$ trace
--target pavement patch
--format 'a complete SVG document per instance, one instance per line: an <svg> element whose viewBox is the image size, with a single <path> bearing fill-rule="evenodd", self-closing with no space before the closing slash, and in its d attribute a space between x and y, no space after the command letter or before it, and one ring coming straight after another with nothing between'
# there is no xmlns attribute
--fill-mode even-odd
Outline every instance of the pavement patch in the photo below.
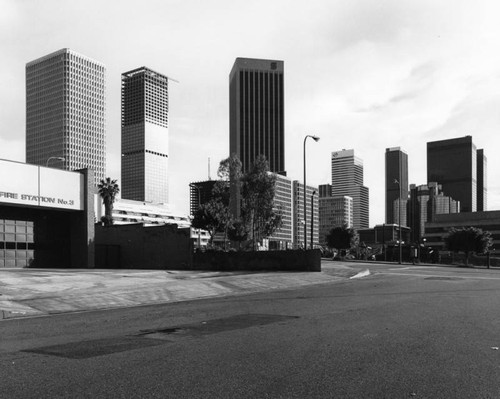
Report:
<svg viewBox="0 0 500 399"><path fill-rule="evenodd" d="M215 334L217 333L242 329L257 326L261 326L274 323L284 322L298 318L298 316L277 315L267 314L241 314L219 319L210 320L177 326L164 327L152 330L143 330L137 335L142 337L162 340L182 336L199 336Z"/></svg>
<svg viewBox="0 0 500 399"><path fill-rule="evenodd" d="M145 339L138 337L129 337L125 338L110 338L76 342L64 344L24 350L22 352L32 353L44 355L48 355L72 359L84 359L111 354L148 347L154 346L162 344L162 342Z"/></svg>

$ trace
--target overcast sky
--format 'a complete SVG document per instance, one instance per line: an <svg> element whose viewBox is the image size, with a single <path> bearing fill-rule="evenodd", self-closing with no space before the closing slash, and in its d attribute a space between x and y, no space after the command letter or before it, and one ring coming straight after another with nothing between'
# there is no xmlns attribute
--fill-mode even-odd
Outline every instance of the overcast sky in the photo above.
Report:
<svg viewBox="0 0 500 399"><path fill-rule="evenodd" d="M399 146L409 154L409 183L426 184L426 142L470 135L478 148L484 148L488 161L488 210L500 210L500 160L498 156L500 136L500 2L481 0L407 0L315 0L305 1L283 0L178 0L140 1L0 0L0 70L2 78L0 89L0 158L25 161L25 64L48 53L67 47L104 63L107 69L107 177L120 178L120 73L142 66L147 66L181 82L170 84L170 152L169 157L170 201L175 212L188 214L188 183L208 178L208 159L211 158L211 177L215 178L218 162L229 155L228 76L236 57L277 59L285 62L285 124L286 170L292 179L302 180L302 148L305 134L321 136L320 142L307 141L308 184L331 183L330 158L333 151L352 148L364 163L364 181L370 192L370 225L384 222L384 156L386 148Z"/></svg>

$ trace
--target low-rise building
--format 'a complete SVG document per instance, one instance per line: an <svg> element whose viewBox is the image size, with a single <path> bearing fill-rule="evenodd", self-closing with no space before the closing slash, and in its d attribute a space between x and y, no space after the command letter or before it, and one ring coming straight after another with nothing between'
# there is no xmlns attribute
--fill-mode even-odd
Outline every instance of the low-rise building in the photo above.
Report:
<svg viewBox="0 0 500 399"><path fill-rule="evenodd" d="M493 241L491 252L496 252L500 250L500 211L484 211L482 212L469 212L450 214L441 214L435 215L434 221L425 223L425 233L426 245L431 246L436 249L441 250L446 250L445 241L449 231L452 228L475 227L491 233Z"/></svg>

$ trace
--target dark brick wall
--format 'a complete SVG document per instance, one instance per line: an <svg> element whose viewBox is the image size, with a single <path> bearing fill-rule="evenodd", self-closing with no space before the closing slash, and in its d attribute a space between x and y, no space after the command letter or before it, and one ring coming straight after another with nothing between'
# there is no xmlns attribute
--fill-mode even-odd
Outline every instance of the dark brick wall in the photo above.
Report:
<svg viewBox="0 0 500 399"><path fill-rule="evenodd" d="M127 225L117 225L106 227L96 224L95 236L96 252L95 266L99 268L151 269L190 269L192 261L192 246L189 229L178 229L176 225L166 225L145 227L141 224L131 224Z"/></svg>
<svg viewBox="0 0 500 399"><path fill-rule="evenodd" d="M321 253L319 249L313 250L262 251L250 252L198 252L193 255L193 270L199 270L239 271L321 271Z"/></svg>

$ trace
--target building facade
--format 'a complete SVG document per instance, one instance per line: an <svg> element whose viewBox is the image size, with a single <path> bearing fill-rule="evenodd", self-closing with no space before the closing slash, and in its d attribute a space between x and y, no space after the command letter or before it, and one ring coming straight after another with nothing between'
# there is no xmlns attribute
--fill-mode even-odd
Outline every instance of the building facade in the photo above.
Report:
<svg viewBox="0 0 500 399"><path fill-rule="evenodd" d="M394 201L400 198L405 201L408 197L408 155L399 147L394 147L392 148L387 148L385 155L385 192L386 196L385 200L386 204L385 215L385 219L387 224L397 223L398 214L394 214ZM402 221L402 226L407 224Z"/></svg>
<svg viewBox="0 0 500 399"><path fill-rule="evenodd" d="M207 181L194 182L189 184L190 194L190 214L194 215L200 206L208 202L212 199L213 195L213 189L217 181L215 180L205 180Z"/></svg>
<svg viewBox="0 0 500 399"><path fill-rule="evenodd" d="M483 208L486 201L484 195L487 191L484 177L486 174L486 159L483 152L480 153L484 161L482 164L482 176L478 177L478 166L477 151L471 136L431 142L427 142L427 182L437 182L441 185L444 192L455 200L460 201L461 211L466 212L476 212L478 208L478 180L482 180L481 188Z"/></svg>
<svg viewBox="0 0 500 399"><path fill-rule="evenodd" d="M94 219L94 179L92 170L68 171L4 160L0 160L0 231L0 268L9 267L90 268L94 267L95 226Z"/></svg>
<svg viewBox="0 0 500 399"><path fill-rule="evenodd" d="M353 225L353 201L352 197L346 196L341 197L323 196L319 196L319 245L326 246L326 237L332 228L346 226L350 229Z"/></svg>
<svg viewBox="0 0 500 399"><path fill-rule="evenodd" d="M332 196L337 197L349 196L353 198L353 228L357 229L362 228L368 228L369 224L369 189L363 185L363 161L354 155L354 149L332 152L331 160L332 176Z"/></svg>
<svg viewBox="0 0 500 399"><path fill-rule="evenodd" d="M87 168L94 170L94 185L104 178L106 163L106 136L105 132L106 120L105 66L101 63L69 49L65 48L30 62L26 66L26 163L68 170L76 170Z"/></svg>
<svg viewBox="0 0 500 399"><path fill-rule="evenodd" d="M293 219L292 215L293 211L293 197L292 192L293 188L291 180L285 176L275 174L276 178L274 205L274 211L282 215L282 226L274 232L269 238L269 249L279 250L286 249L291 249L293 246Z"/></svg>
<svg viewBox="0 0 500 399"><path fill-rule="evenodd" d="M269 163L270 171L283 174L285 170L284 115L284 61L243 58L237 58L230 73L229 82L230 149L230 154L237 154L242 163L242 172L247 172L254 161L259 155L264 155Z"/></svg>
<svg viewBox="0 0 500 399"><path fill-rule="evenodd" d="M407 215L408 199L395 199L393 202L393 219L394 219L393 223L396 224L403 226L408 226L407 217ZM401 211L400 213L400 209L401 207Z"/></svg>
<svg viewBox="0 0 500 399"><path fill-rule="evenodd" d="M314 246L319 245L319 215L318 192L318 188L316 187L307 185L305 188L306 198L306 219L307 225L304 224L304 185L298 181L294 180L293 183L293 202L294 206L293 213L293 223L294 245L295 248L311 248L311 241ZM306 243L304 243L304 227L306 232ZM311 230L312 232L312 239L311 236Z"/></svg>
<svg viewBox="0 0 500 399"><path fill-rule="evenodd" d="M477 152L477 211L479 212L488 210L487 207L487 159L485 155L483 149L478 149Z"/></svg>
<svg viewBox="0 0 500 399"><path fill-rule="evenodd" d="M407 210L408 224L411 229L411 242L419 242L421 238L425 235L425 224L434 220L437 215L455 213L460 212L460 202L453 199L442 192L442 186L435 182L431 182L426 185L421 185L417 186L414 184L410 185L410 193Z"/></svg>
<svg viewBox="0 0 500 399"><path fill-rule="evenodd" d="M121 100L122 104L121 113L122 152L121 187L122 198L139 201L145 201L157 203L168 203L168 120L169 114L168 77L145 67L141 67L122 74L121 91Z"/></svg>
<svg viewBox="0 0 500 399"><path fill-rule="evenodd" d="M436 215L433 221L425 223L425 236L427 245L439 250L446 250L445 240L451 228L475 227L491 233L492 237L492 244L491 252L496 254L500 246L500 211L485 211L483 212L472 212Z"/></svg>

